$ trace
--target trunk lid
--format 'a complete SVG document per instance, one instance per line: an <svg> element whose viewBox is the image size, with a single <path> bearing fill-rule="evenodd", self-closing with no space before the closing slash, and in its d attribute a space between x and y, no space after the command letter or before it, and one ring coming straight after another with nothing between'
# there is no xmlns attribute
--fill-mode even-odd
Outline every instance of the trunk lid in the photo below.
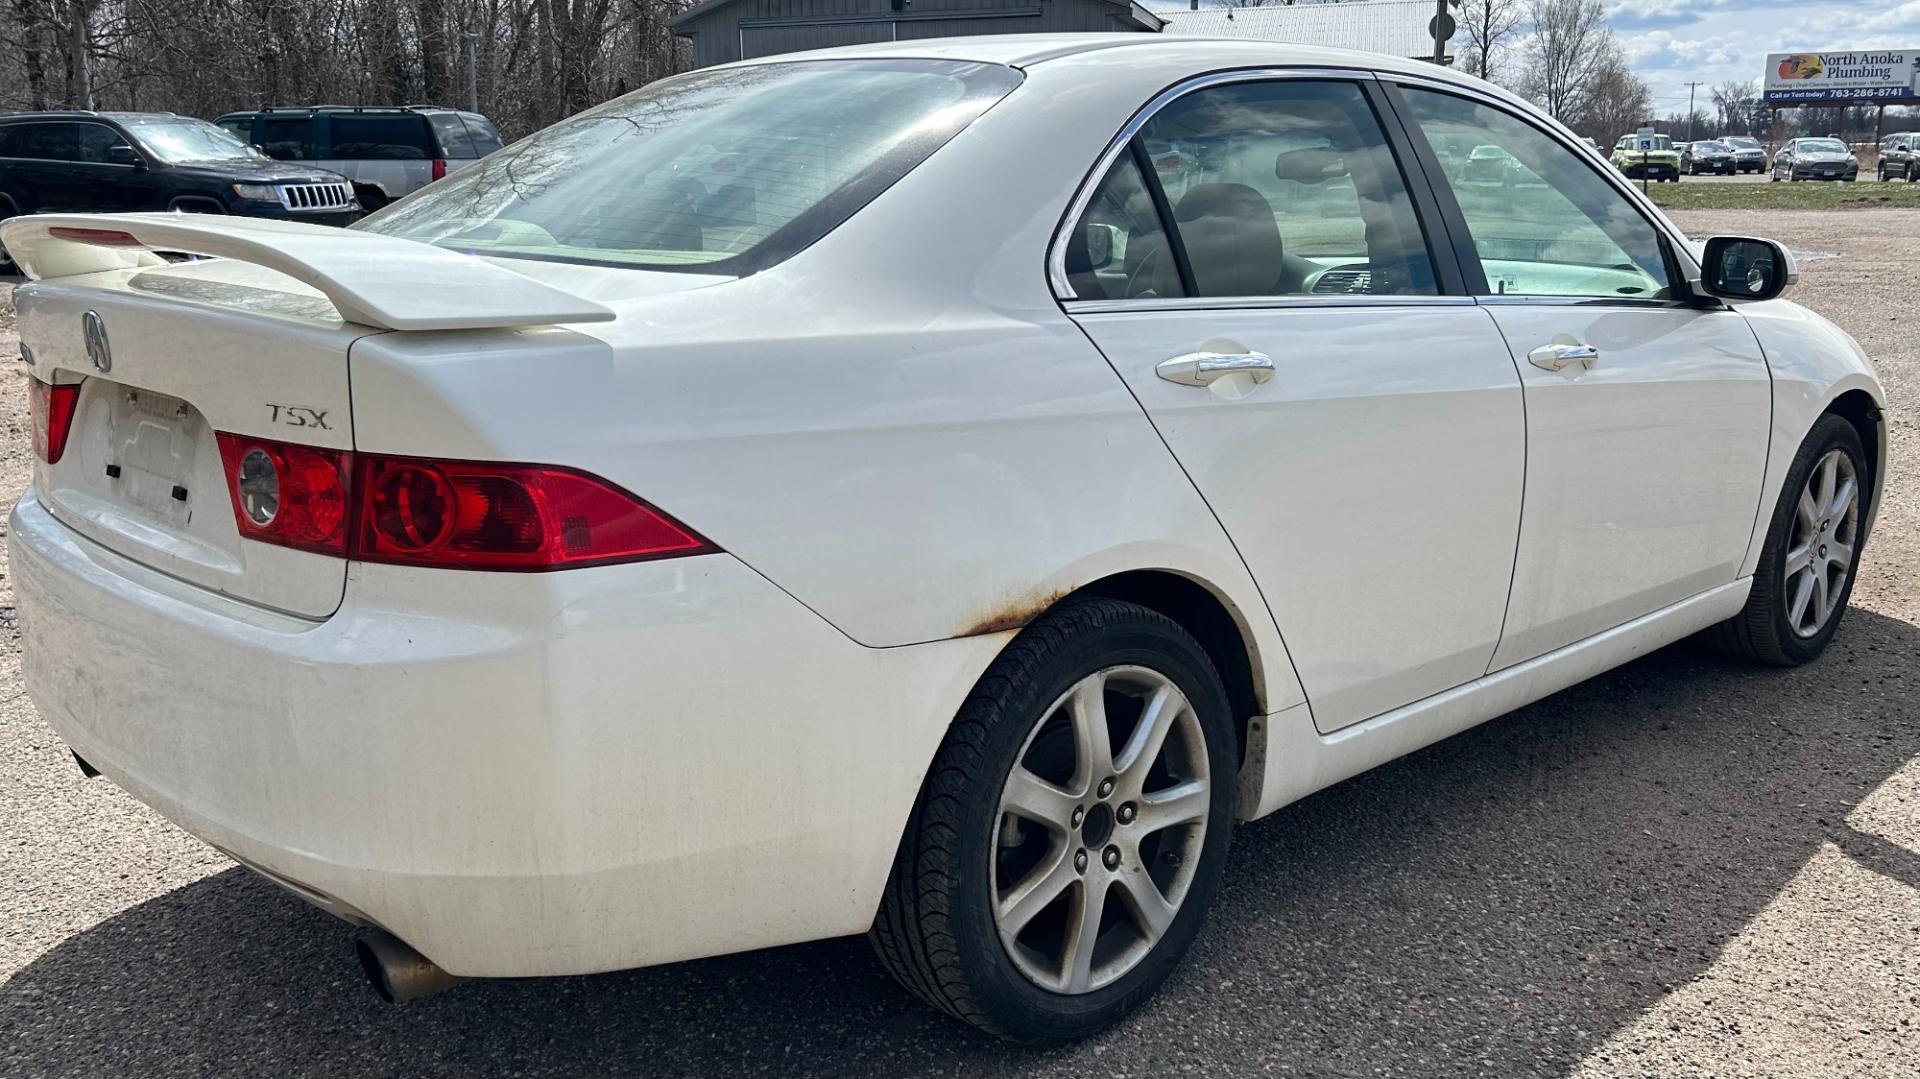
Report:
<svg viewBox="0 0 1920 1079"><path fill-rule="evenodd" d="M208 264L159 270L123 271L21 286L14 293L22 342L31 353L34 378L57 384L81 383L66 450L58 463L35 462L35 492L55 517L89 539L133 561L225 595L307 618L325 618L342 602L347 563L344 559L241 539L214 432L221 431L349 451L353 446L347 357L353 341L377 330L313 316L332 310L322 297L234 283L233 267Z"/></svg>

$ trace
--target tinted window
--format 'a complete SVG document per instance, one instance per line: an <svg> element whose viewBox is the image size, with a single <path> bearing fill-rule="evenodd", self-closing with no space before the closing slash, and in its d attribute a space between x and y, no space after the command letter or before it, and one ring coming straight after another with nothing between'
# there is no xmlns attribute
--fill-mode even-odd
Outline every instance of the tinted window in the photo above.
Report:
<svg viewBox="0 0 1920 1079"><path fill-rule="evenodd" d="M74 143L72 160L85 163L108 163L110 159L107 152L110 147L128 145L128 141L121 133L103 124L74 124Z"/></svg>
<svg viewBox="0 0 1920 1079"><path fill-rule="evenodd" d="M354 227L418 239L455 249L529 258L639 266L750 270L778 259L823 235L933 152L1020 81L1017 71L994 64L878 59L779 63L702 71L661 81L562 122L373 214Z"/></svg>
<svg viewBox="0 0 1920 1079"><path fill-rule="evenodd" d="M1069 238L1066 253L1066 271L1076 297L1086 299L1129 299L1178 297L1184 295L1177 268L1160 219L1135 157L1131 153L1122 155L1110 169Z"/></svg>
<svg viewBox="0 0 1920 1079"><path fill-rule="evenodd" d="M281 160L316 160L319 156L314 137L314 120L310 117L278 117L266 116L258 119L256 142L269 157Z"/></svg>
<svg viewBox="0 0 1920 1079"><path fill-rule="evenodd" d="M463 113L461 117L468 131L473 144L479 155L483 156L501 148L503 142L493 124L484 117L471 113Z"/></svg>
<svg viewBox="0 0 1920 1079"><path fill-rule="evenodd" d="M329 115L330 143L328 157L357 160L425 160L435 156L424 118L415 114L368 115L345 113Z"/></svg>
<svg viewBox="0 0 1920 1079"><path fill-rule="evenodd" d="M1399 170L1380 125L1360 88L1352 83L1289 81L1229 84L1183 96L1150 119L1140 132L1166 193L1197 292L1204 296L1277 296L1315 294L1433 294L1435 282L1424 239Z"/></svg>
<svg viewBox="0 0 1920 1079"><path fill-rule="evenodd" d="M77 125L66 123L42 123L26 125L18 128L12 152L15 157L45 160L72 160L75 152L74 130Z"/></svg>
<svg viewBox="0 0 1920 1079"><path fill-rule="evenodd" d="M1475 169L1472 160L1447 175L1469 229L1491 292L1552 296L1667 298L1671 291L1660 232L1626 197L1567 147L1512 114L1451 95L1408 88L1403 91L1416 122L1437 152L1452 146L1465 161L1467 148L1492 145L1505 155L1502 170Z"/></svg>
<svg viewBox="0 0 1920 1079"><path fill-rule="evenodd" d="M468 159L480 156L473 145L465 126L457 115L449 113L439 113L428 117L438 142L439 156L454 159Z"/></svg>
<svg viewBox="0 0 1920 1079"><path fill-rule="evenodd" d="M251 132L253 121L251 117L242 116L223 118L215 122L217 125L231 134L244 143L251 141Z"/></svg>

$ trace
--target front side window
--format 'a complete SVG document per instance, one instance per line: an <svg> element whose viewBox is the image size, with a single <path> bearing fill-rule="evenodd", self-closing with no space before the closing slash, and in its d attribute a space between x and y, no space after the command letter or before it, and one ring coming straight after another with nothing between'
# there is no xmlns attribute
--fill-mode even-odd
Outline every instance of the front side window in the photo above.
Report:
<svg viewBox="0 0 1920 1079"><path fill-rule="evenodd" d="M1406 87L1402 89L1412 117L1441 160L1463 162L1446 173L1469 230L1491 293L1617 299L1669 299L1675 295L1659 230L1626 197L1570 149L1511 113L1449 94ZM1473 168L1481 147L1496 148L1502 156L1501 169Z"/></svg>
<svg viewBox="0 0 1920 1079"><path fill-rule="evenodd" d="M1168 199L1196 293L1201 296L1402 295L1435 293L1435 280L1426 245L1404 182L1381 127L1361 89L1353 83L1285 80L1226 84L1182 96L1150 119L1139 133Z"/></svg>
<svg viewBox="0 0 1920 1079"><path fill-rule="evenodd" d="M389 206L352 226L474 253L564 262L729 273L759 269L815 241L885 190L1018 84L1019 73L1002 65L922 59L866 59L778 63L708 70L668 79L575 116Z"/></svg>
<svg viewBox="0 0 1920 1079"><path fill-rule="evenodd" d="M76 124L75 128L71 160L83 163L102 164L111 162L109 151L111 147L127 145L127 139L114 129L100 124Z"/></svg>

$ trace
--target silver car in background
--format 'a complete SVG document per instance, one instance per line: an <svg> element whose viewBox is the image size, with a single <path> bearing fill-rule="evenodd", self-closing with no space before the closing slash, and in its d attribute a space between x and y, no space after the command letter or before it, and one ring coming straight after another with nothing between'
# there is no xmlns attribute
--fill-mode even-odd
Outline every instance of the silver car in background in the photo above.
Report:
<svg viewBox="0 0 1920 1079"><path fill-rule="evenodd" d="M1727 135L1714 140L1727 146L1732 150L1736 163L1736 173L1759 173L1767 170L1767 156L1764 148L1759 140L1750 136Z"/></svg>
<svg viewBox="0 0 1920 1079"><path fill-rule="evenodd" d="M477 113L432 106L365 107L315 106L267 109L223 114L216 123L277 160L307 164L345 175L353 182L356 196L367 210L377 209L500 148L500 136L491 121Z"/></svg>

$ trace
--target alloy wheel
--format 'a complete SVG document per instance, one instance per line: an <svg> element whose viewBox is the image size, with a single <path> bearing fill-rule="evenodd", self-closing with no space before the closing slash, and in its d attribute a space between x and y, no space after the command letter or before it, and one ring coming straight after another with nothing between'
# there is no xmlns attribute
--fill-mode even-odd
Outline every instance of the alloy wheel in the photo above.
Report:
<svg viewBox="0 0 1920 1079"><path fill-rule="evenodd" d="M993 917L1000 941L1019 972L1040 987L1069 996L1091 992L1117 981L1146 957L1171 926L1194 879L1210 822L1211 782L1205 737L1193 704L1170 679L1146 667L1124 666L1097 671L1073 685L1043 714L1024 744L1001 793L993 849Z"/></svg>
<svg viewBox="0 0 1920 1079"><path fill-rule="evenodd" d="M1833 616L1853 568L1858 545L1860 510L1859 485L1854 461L1838 448L1828 451L1814 467L1800 495L1784 562L1785 587L1782 593L1792 631L1803 639L1817 635Z"/></svg>

